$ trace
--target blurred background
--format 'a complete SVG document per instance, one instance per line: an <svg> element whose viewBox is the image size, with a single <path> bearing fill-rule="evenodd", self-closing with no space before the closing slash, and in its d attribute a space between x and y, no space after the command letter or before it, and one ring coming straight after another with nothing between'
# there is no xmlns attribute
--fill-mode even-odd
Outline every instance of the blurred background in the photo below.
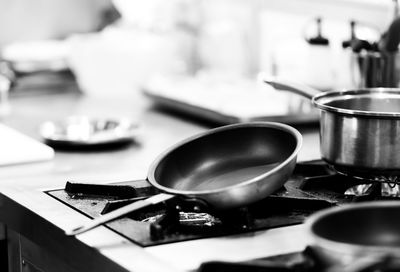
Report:
<svg viewBox="0 0 400 272"><path fill-rule="evenodd" d="M322 90L359 87L367 85L364 79L365 68L362 60L365 53L376 57L382 38L398 15L397 1L383 0L253 0L249 1L231 0L149 0L145 1L129 0L5 0L0 2L0 46L1 58L8 63L13 73L25 77L17 77L17 83L38 72L51 72L53 77L47 77L47 83L57 82L53 74L61 74L76 82L84 94L97 96L145 94L159 102L166 97L186 103L192 103L228 114L234 109L247 117L270 114L248 107L239 110L236 102L230 107L222 102L213 102L228 97L248 105L258 104L259 99L277 101L281 104L290 104L288 98L270 91L268 95L256 81L259 73L291 79ZM282 110L273 105L268 105L273 114L285 114L286 108ZM256 97L246 103L242 101L247 97ZM398 86L397 78L390 84Z"/></svg>
<svg viewBox="0 0 400 272"><path fill-rule="evenodd" d="M397 1L391 0L56 0L0 0L0 223L0 271L3 257L11 256L10 271L86 271L98 266L102 270L117 271L101 265L114 262L129 271L165 271L169 265L192 271L206 260L230 260L239 261L302 250L306 245L307 236L296 230L286 237L285 231L251 234L243 223L250 218L240 208L240 222L229 230L243 229L247 233L241 237L223 237L215 243L179 244L179 251L169 250L172 244L146 248L141 256L138 244L125 243L125 237L104 235L102 231L77 239L66 238L62 230L69 230L87 220L64 201L60 202L43 190L67 187L69 181L86 184L118 183L151 177L154 159L170 147L220 125L258 121L272 121L293 125L302 135L302 147L297 158L298 162L317 161L314 173L314 163L302 166L313 176L323 174L320 147L335 151L335 156L342 158L340 151L357 157L353 161L400 161L388 141L397 142L399 100L393 95L394 104L386 103L390 100L379 94L376 110L372 99L363 96L359 101L355 95L353 102L369 112L359 118L354 113L343 126L348 136L336 136L342 125L333 120L335 136L327 137L345 145L323 145L318 129L320 121L319 110L312 105L310 99L287 91L279 90L264 82L268 78L277 78L321 91L383 86L399 88L400 64L398 49L400 38L400 19ZM250 145L257 158L247 158L237 152L212 152L212 160L204 162L196 157L205 158L215 142L206 140L206 148L187 154L188 162L178 154L172 176L185 173L216 169L215 177L204 175L213 183L220 177L225 180L243 171L246 180L258 171L266 171L258 177L278 177L282 166L296 157L274 153L289 154L288 147L296 145L291 141L281 149L280 145L287 137L274 141L283 134L273 132L263 140L258 136L242 137L256 141ZM376 177L377 169L357 164L348 168L360 168L372 174L353 199L368 199L380 195L385 199L387 190L398 196L397 176ZM306 217L288 206L311 207L305 196L317 199L317 209L334 205L337 201L309 194L292 187L302 204L278 204L291 218ZM238 134L222 133L216 145L229 136L228 143L246 146ZM150 214L157 222L155 229L176 219L179 211L175 208L172 218ZM90 215L96 217L102 206L86 198ZM383 109L390 122L375 122ZM372 124L360 125L356 119L374 119ZM396 170L398 165L379 165L382 169ZM128 226L128 233L145 233L132 227ZM264 168L252 163L263 164L264 156L269 164ZM259 149L259 143L268 143L272 138L273 143ZM226 169L227 164L238 166L239 170ZM189 165L201 165L200 169L184 168ZM227 157L214 157L214 153L224 153ZM168 168L170 163L161 161L162 168ZM292 197L280 189L276 193ZM276 211L262 208L269 215ZM351 199L346 193L338 198ZM176 227L168 227L167 231L175 232ZM247 196L233 189L243 199ZM271 223L256 216L257 221ZM361 147L352 143L361 141ZM187 206L197 206L194 201Z"/></svg>

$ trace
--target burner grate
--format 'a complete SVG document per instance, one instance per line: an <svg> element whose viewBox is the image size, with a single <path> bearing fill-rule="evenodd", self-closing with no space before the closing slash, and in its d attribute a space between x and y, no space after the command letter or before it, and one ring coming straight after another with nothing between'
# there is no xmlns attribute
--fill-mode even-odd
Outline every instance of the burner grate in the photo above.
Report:
<svg viewBox="0 0 400 272"><path fill-rule="evenodd" d="M196 200L189 200L177 197L160 204L150 206L138 211L133 212L125 217L106 224L106 226L134 242L146 246L210 237L214 237L242 233L303 223L308 216L319 210L329 207L355 201L372 201L378 199L398 199L395 197L382 194L381 186L391 186L376 182L367 182L339 174L322 161L309 161L311 162L298 163L293 174L283 187L270 196L262 200L248 206L221 212L210 209L206 203ZM114 184L102 185L68 182L64 189L49 191L47 193L58 200L90 217L94 218L135 201L160 193L146 181L128 181Z"/></svg>

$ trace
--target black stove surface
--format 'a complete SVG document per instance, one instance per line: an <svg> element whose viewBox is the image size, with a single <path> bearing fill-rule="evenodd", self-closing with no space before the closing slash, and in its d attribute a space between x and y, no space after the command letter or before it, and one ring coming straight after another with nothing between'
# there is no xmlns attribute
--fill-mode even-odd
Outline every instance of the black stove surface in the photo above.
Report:
<svg viewBox="0 0 400 272"><path fill-rule="evenodd" d="M178 198L134 212L125 217L106 224L106 226L135 243L144 246L148 246L188 240L250 232L258 230L274 228L303 223L308 216L317 211L325 208L353 201L362 201L385 198L381 192L381 184L365 184L361 181L337 174L322 161L312 161L304 163L298 163L292 176L280 190L262 200L248 206L219 213L201 206L201 203L191 203ZM128 181L115 184L105 185L100 185L73 183L68 182L64 189L48 191L46 193L74 209L92 218L98 217L102 214L132 202L158 193L147 181Z"/></svg>

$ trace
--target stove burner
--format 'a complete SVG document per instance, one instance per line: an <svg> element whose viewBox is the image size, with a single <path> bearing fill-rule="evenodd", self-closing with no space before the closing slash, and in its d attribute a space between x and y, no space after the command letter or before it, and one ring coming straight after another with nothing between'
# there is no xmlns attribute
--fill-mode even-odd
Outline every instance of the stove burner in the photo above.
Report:
<svg viewBox="0 0 400 272"><path fill-rule="evenodd" d="M378 182L388 184L394 184L392 185L400 184L400 177L397 175L383 175L364 173L358 173L346 172L334 167L332 167L336 172L337 173L345 176L349 176L350 178L362 180L362 181L370 183L374 183Z"/></svg>
<svg viewBox="0 0 400 272"><path fill-rule="evenodd" d="M399 185L396 185L350 177L338 173L323 161L311 161L298 163L292 176L283 187L264 199L248 206L221 212L211 208L203 201L196 199L187 199L176 197L165 202L150 206L132 213L123 218L105 225L134 242L144 246L210 237L221 236L279 227L302 223L310 215L316 211L329 207L355 201L369 201L387 199L396 199L399 195ZM146 181L128 181L109 185L101 185L67 182L65 189L49 191L48 194L77 210L89 216L94 218L128 204L151 196L159 192Z"/></svg>
<svg viewBox="0 0 400 272"><path fill-rule="evenodd" d="M384 183L376 183L374 184L362 184L351 187L345 191L345 195L364 196L371 195L374 190L376 196L380 195L383 198L387 197L396 198L400 197L400 187L398 184Z"/></svg>
<svg viewBox="0 0 400 272"><path fill-rule="evenodd" d="M376 199L384 200L397 199L400 195L400 185L397 176L390 177L369 175L359 176L339 171L333 167L325 163L317 161L312 161L298 164L302 172L306 171L310 175L306 175L302 183L299 187L303 190L310 192L315 192L318 196L323 198L327 196L340 199L344 201L357 201L378 200ZM313 171L319 175L312 175L312 171Z"/></svg>
<svg viewBox="0 0 400 272"><path fill-rule="evenodd" d="M229 210L220 211L211 209L204 201L193 199L174 199L133 212L127 216L136 221L149 224L150 241L156 241L168 240L177 235L198 235L202 237L207 237L238 233L265 228L295 224L300 223L312 212L331 206L330 203L316 199L307 199L273 196L248 206ZM125 200L113 200L107 201L104 208L101 213L105 213L143 198L139 197Z"/></svg>

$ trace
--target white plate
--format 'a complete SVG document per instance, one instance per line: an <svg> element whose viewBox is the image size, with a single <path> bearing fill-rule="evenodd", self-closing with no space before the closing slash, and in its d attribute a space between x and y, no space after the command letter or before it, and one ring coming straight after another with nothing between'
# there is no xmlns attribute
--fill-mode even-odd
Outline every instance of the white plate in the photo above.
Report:
<svg viewBox="0 0 400 272"><path fill-rule="evenodd" d="M137 133L138 127L137 125L126 119L112 119L92 118L85 116L75 116L59 121L49 121L42 124L40 128L40 132L43 138L50 144L64 145L75 146L73 145L84 146L103 145L110 144L123 143L133 141Z"/></svg>

